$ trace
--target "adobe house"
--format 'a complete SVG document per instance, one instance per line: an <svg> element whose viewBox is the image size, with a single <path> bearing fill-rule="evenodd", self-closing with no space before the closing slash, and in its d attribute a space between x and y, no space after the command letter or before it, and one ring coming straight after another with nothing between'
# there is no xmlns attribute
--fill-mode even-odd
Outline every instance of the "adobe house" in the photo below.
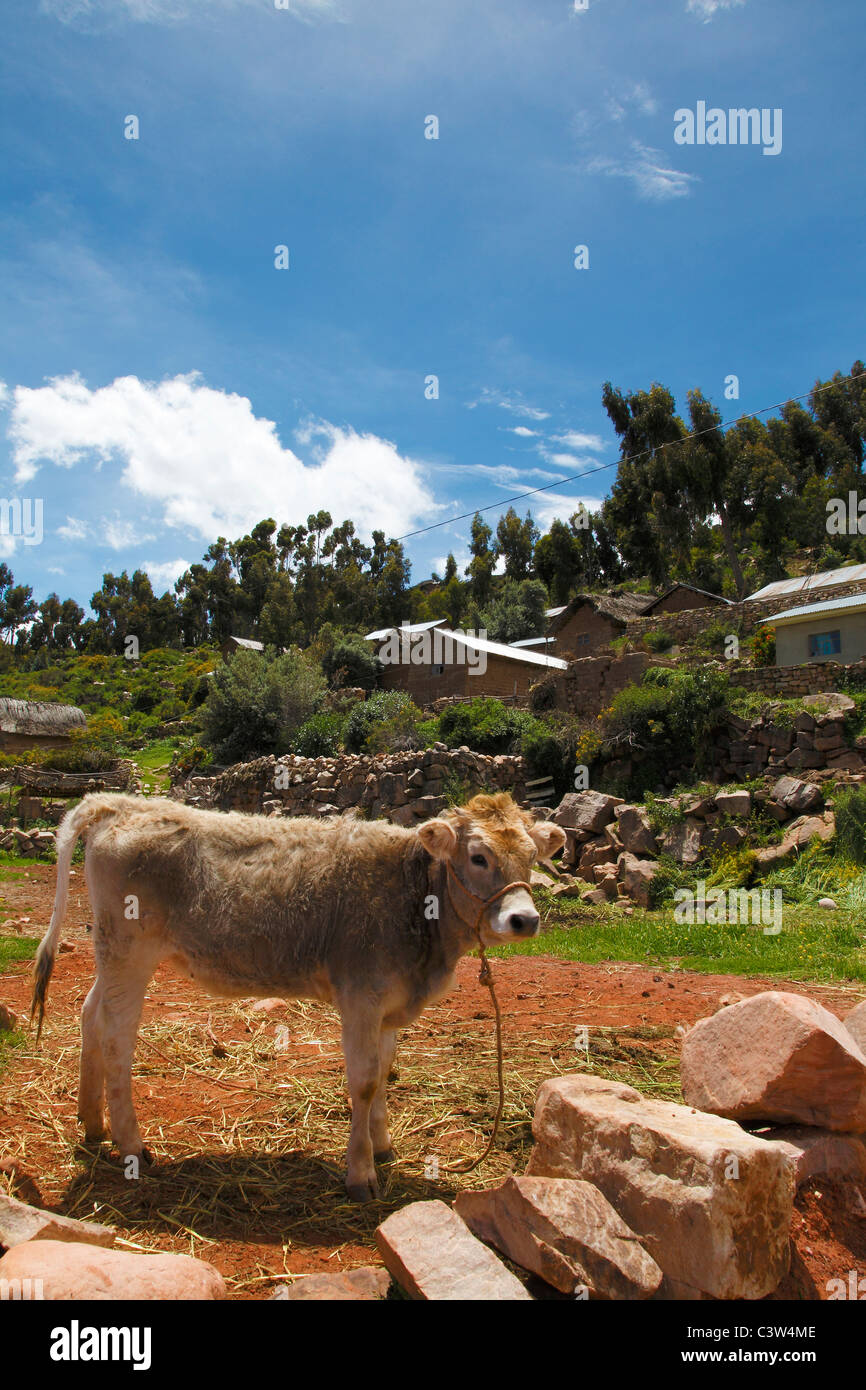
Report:
<svg viewBox="0 0 866 1390"><path fill-rule="evenodd" d="M80 708L52 702L33 702L1 697L0 702L0 750L5 752L43 748L62 748L69 744L73 730L86 728L87 722L85 713Z"/></svg>
<svg viewBox="0 0 866 1390"><path fill-rule="evenodd" d="M239 650L250 650L260 653L264 652L264 644L258 640L234 636L230 636L221 644L221 654L224 661L226 661Z"/></svg>
<svg viewBox="0 0 866 1390"><path fill-rule="evenodd" d="M688 584L676 582L657 598L653 599L643 608L641 616L656 616L666 613L672 613L715 605L726 606L734 606L731 600Z"/></svg>
<svg viewBox="0 0 866 1390"><path fill-rule="evenodd" d="M565 670L567 663L538 651L489 641L473 634L454 631L437 624L429 623L382 630L368 635L368 640L377 642L377 653L382 664L380 685L383 690L405 690L416 705L424 707L443 697L471 698L485 696L522 701L528 697L529 687L551 671Z"/></svg>
<svg viewBox="0 0 866 1390"><path fill-rule="evenodd" d="M555 650L561 656L571 654L577 658L590 655L604 648L624 633L628 622L642 614L648 602L654 599L654 595L621 592L617 593L577 594L550 623L549 634L555 638Z"/></svg>
<svg viewBox="0 0 866 1390"><path fill-rule="evenodd" d="M799 606L762 620L762 625L772 625L776 634L776 666L785 667L814 662L834 661L848 666L866 657L866 593Z"/></svg>

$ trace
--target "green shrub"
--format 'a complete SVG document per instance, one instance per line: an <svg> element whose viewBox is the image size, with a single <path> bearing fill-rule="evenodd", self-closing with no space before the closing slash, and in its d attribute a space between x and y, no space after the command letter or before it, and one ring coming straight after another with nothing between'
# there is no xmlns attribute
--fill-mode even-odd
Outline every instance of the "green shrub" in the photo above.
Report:
<svg viewBox="0 0 866 1390"><path fill-rule="evenodd" d="M655 653L659 653L670 650L674 643L672 636L662 629L653 629L644 634L643 641L648 650Z"/></svg>
<svg viewBox="0 0 866 1390"><path fill-rule="evenodd" d="M513 708L492 697L478 697L470 701L454 704L443 711L439 719L440 738L450 747L467 746L477 752L493 755L520 752L522 739L545 729L539 720L527 711Z"/></svg>
<svg viewBox="0 0 866 1390"><path fill-rule="evenodd" d="M320 669L300 650L293 648L278 656L270 649L261 654L253 651L240 651L216 670L210 679L208 694L198 714L204 738L218 761L227 762L274 753L287 752L297 729L318 710L324 697L325 683Z"/></svg>
<svg viewBox="0 0 866 1390"><path fill-rule="evenodd" d="M373 646L361 636L347 635L338 638L323 659L323 669L332 687L360 687L370 693L376 686L380 664Z"/></svg>
<svg viewBox="0 0 866 1390"><path fill-rule="evenodd" d="M835 847L837 854L855 864L860 865L866 864L866 788L860 785L842 788L835 797Z"/></svg>
<svg viewBox="0 0 866 1390"><path fill-rule="evenodd" d="M300 756L312 758L335 755L339 751L344 721L340 715L334 713L320 712L307 719L297 730L292 740L292 751Z"/></svg>
<svg viewBox="0 0 866 1390"><path fill-rule="evenodd" d="M344 729L344 741L346 750L351 753L359 753L366 750L368 741L376 728L388 722L403 711L416 709L405 690L377 691L365 701L356 704L349 716Z"/></svg>

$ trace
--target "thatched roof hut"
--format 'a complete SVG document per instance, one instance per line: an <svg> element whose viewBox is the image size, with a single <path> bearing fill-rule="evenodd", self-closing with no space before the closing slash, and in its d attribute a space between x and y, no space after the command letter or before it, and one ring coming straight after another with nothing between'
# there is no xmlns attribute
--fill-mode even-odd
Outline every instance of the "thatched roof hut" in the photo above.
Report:
<svg viewBox="0 0 866 1390"><path fill-rule="evenodd" d="M68 743L74 729L86 728L87 720L84 711L77 707L51 702L36 702L0 697L0 748L7 750L34 747L61 747Z"/></svg>

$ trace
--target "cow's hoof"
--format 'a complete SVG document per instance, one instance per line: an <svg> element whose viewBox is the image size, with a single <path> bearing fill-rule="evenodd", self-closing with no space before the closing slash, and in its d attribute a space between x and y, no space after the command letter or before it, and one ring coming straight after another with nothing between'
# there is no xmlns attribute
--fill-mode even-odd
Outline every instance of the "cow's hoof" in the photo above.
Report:
<svg viewBox="0 0 866 1390"><path fill-rule="evenodd" d="M145 1147L143 1147L140 1154L140 1161L145 1166L152 1166L155 1161L151 1152Z"/></svg>
<svg viewBox="0 0 866 1390"><path fill-rule="evenodd" d="M83 1139L83 1144L87 1146L95 1146L100 1144L106 1140L108 1136L106 1127L104 1125L100 1127L91 1129L85 1128Z"/></svg>
<svg viewBox="0 0 866 1390"><path fill-rule="evenodd" d="M348 1195L352 1201L363 1204L380 1199L378 1182L374 1178L366 1182L346 1184Z"/></svg>
<svg viewBox="0 0 866 1390"><path fill-rule="evenodd" d="M386 1164L394 1162L396 1158L396 1153L392 1146L384 1150L374 1153L374 1161L378 1164Z"/></svg>

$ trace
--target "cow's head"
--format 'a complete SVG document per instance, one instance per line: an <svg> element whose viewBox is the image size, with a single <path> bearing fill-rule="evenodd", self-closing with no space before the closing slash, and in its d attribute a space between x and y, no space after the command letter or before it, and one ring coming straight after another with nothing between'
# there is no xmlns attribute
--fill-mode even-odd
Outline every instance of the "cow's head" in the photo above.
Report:
<svg viewBox="0 0 866 1390"><path fill-rule="evenodd" d="M423 846L435 861L449 862L461 885L478 899L487 899L511 882L529 881L532 866L537 858L547 859L564 845L566 836L559 826L535 821L531 813L521 810L508 794L475 796L465 807L456 808L420 826L417 833ZM505 940L526 939L536 935L540 918L528 890L516 887L491 904L482 921L481 930L485 944L496 944ZM460 917L474 922L481 906L452 882L453 902Z"/></svg>

